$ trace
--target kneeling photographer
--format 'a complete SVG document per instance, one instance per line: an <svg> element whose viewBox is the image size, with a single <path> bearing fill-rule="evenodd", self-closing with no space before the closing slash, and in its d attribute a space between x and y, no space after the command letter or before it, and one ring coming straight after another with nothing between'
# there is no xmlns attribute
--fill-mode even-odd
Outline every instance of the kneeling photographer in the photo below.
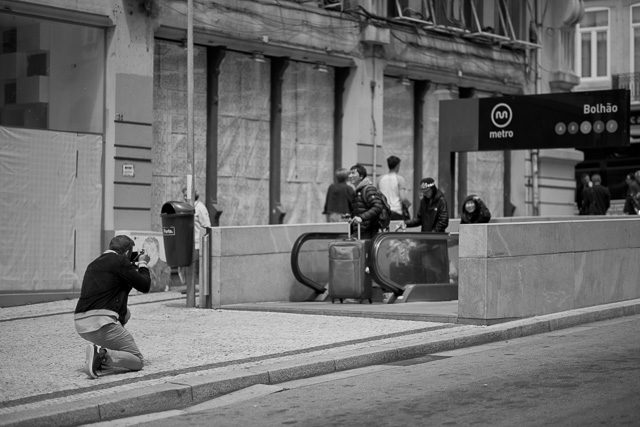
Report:
<svg viewBox="0 0 640 427"><path fill-rule="evenodd" d="M132 315L127 307L129 293L133 288L144 293L149 292L151 284L150 275L147 265L149 258L142 250L140 254L133 252L134 241L126 235L117 235L110 241L109 249L88 265L83 280L80 297L75 309L74 320L76 330L81 337L90 342L86 349L85 371L92 378L114 373L140 370L143 366L143 356L129 331L123 327Z"/></svg>

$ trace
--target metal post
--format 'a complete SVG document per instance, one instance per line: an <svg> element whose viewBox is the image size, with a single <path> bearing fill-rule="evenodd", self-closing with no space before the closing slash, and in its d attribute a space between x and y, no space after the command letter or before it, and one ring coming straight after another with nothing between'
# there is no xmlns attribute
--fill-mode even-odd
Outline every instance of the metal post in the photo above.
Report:
<svg viewBox="0 0 640 427"><path fill-rule="evenodd" d="M187 33L187 144L189 152L191 170L193 182L191 189L190 199L195 202L195 186L196 182L194 133L193 124L194 113L193 109L194 73L193 31L193 0L188 0ZM195 307L195 281L194 268L195 258L193 258L193 262L191 266L186 269L187 271L186 279L187 291L186 303L187 307Z"/></svg>
<svg viewBox="0 0 640 427"><path fill-rule="evenodd" d="M199 305L200 308L212 308L211 281L211 237L210 228L206 228L206 234L202 237L200 255L200 265L199 284L200 288Z"/></svg>

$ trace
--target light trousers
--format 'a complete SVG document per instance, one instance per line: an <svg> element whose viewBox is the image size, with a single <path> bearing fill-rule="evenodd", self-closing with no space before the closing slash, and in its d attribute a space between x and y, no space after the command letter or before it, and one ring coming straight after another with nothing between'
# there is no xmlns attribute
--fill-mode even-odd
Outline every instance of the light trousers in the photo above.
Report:
<svg viewBox="0 0 640 427"><path fill-rule="evenodd" d="M123 327L120 323L116 323L106 325L95 331L80 334L81 337L88 341L107 349L106 357L100 368L100 375L106 375L129 371L138 371L142 369L144 360L143 356L129 331Z"/></svg>

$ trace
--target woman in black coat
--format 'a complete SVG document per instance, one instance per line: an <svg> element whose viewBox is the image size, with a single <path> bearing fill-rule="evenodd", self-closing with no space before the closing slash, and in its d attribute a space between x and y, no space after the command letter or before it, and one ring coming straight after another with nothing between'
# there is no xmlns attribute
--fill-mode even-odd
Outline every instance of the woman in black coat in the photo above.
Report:
<svg viewBox="0 0 640 427"><path fill-rule="evenodd" d="M488 223L491 218L491 213L483 201L476 195L468 195L462 204L462 209L460 217L461 219L461 224Z"/></svg>

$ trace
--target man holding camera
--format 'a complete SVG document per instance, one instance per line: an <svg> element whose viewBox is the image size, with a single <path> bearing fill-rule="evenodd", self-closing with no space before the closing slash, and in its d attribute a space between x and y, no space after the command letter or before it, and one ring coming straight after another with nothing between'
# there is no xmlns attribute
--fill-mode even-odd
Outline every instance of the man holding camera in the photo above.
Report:
<svg viewBox="0 0 640 427"><path fill-rule="evenodd" d="M80 336L91 343L86 349L85 371L92 378L114 373L140 370L143 366L143 357L131 334L124 327L131 315L127 305L129 293L133 288L144 293L149 292L151 284L150 273L147 267L149 256L142 253L136 261L133 255L134 240L124 235L118 235L111 240L108 250L88 265L83 280L80 297L76 306L74 317L75 328Z"/></svg>

